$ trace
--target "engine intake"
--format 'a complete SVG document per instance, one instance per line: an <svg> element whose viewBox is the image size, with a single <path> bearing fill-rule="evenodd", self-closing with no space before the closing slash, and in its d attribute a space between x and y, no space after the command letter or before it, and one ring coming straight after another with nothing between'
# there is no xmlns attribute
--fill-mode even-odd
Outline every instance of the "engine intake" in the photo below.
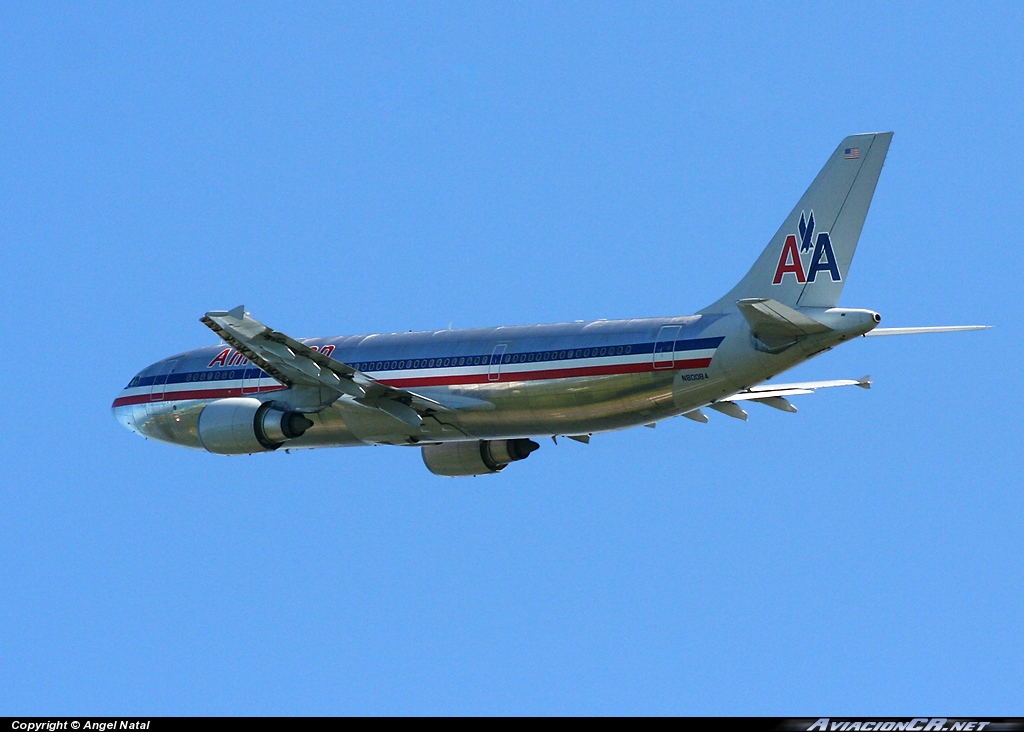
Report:
<svg viewBox="0 0 1024 732"><path fill-rule="evenodd" d="M269 403L262 403L258 399L241 397L216 400L205 407L200 414L198 422L198 436L204 448L213 453L222 454L247 454L277 450L285 441L302 436L314 423L304 415L298 412L276 409Z"/></svg>
<svg viewBox="0 0 1024 732"><path fill-rule="evenodd" d="M537 443L529 439L442 443L444 444L422 446L422 458L428 469L436 475L452 477L484 475L498 473L512 462L524 459L540 447Z"/></svg>

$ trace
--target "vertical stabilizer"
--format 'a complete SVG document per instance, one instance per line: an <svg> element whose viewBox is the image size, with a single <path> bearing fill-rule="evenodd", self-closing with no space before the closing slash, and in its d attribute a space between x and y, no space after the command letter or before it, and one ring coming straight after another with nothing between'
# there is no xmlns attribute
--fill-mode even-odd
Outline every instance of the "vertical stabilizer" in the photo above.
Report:
<svg viewBox="0 0 1024 732"><path fill-rule="evenodd" d="M893 133L886 132L854 135L843 140L745 277L724 297L701 311L705 313L733 312L738 300L752 298L770 298L790 307L834 308L838 303Z"/></svg>

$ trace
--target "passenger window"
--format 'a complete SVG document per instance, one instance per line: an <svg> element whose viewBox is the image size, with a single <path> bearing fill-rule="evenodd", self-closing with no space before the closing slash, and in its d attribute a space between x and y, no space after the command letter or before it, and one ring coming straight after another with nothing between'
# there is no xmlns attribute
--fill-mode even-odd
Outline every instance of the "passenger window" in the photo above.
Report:
<svg viewBox="0 0 1024 732"><path fill-rule="evenodd" d="M628 354L631 352L631 346L626 346L625 349L625 353Z"/></svg>
<svg viewBox="0 0 1024 732"><path fill-rule="evenodd" d="M616 351L617 355L621 355L623 353L623 349L621 346L616 349Z"/></svg>

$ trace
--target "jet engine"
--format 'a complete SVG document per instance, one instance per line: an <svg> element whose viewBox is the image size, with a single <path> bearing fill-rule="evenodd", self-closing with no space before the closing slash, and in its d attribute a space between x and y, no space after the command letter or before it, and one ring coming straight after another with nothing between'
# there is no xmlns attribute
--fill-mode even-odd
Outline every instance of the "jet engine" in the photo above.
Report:
<svg viewBox="0 0 1024 732"><path fill-rule="evenodd" d="M504 469L509 463L524 459L540 446L530 439L513 439L509 440L458 442L422 446L422 457L427 468L436 475L455 477L462 476L472 476L497 473Z"/></svg>
<svg viewBox="0 0 1024 732"><path fill-rule="evenodd" d="M198 436L203 447L213 454L246 454L276 450L287 440L299 437L314 423L300 412L278 410L269 403L263 403L254 398L227 398L213 401L203 409L198 418Z"/></svg>

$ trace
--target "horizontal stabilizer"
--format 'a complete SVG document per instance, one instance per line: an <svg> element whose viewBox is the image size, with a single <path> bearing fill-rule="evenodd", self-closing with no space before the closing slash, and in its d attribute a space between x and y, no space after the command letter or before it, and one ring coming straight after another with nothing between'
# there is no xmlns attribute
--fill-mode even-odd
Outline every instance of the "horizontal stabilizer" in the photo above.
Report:
<svg viewBox="0 0 1024 732"><path fill-rule="evenodd" d="M790 347L808 336L818 333L829 332L830 328L790 307L769 298L750 298L739 300L736 304L749 325L752 333L767 352L778 353Z"/></svg>
<svg viewBox="0 0 1024 732"><path fill-rule="evenodd" d="M895 328L876 328L864 334L865 337L872 336L888 336L918 334L971 331L987 329L993 327L985 325L967 325L963 326L939 326L917 327Z"/></svg>

